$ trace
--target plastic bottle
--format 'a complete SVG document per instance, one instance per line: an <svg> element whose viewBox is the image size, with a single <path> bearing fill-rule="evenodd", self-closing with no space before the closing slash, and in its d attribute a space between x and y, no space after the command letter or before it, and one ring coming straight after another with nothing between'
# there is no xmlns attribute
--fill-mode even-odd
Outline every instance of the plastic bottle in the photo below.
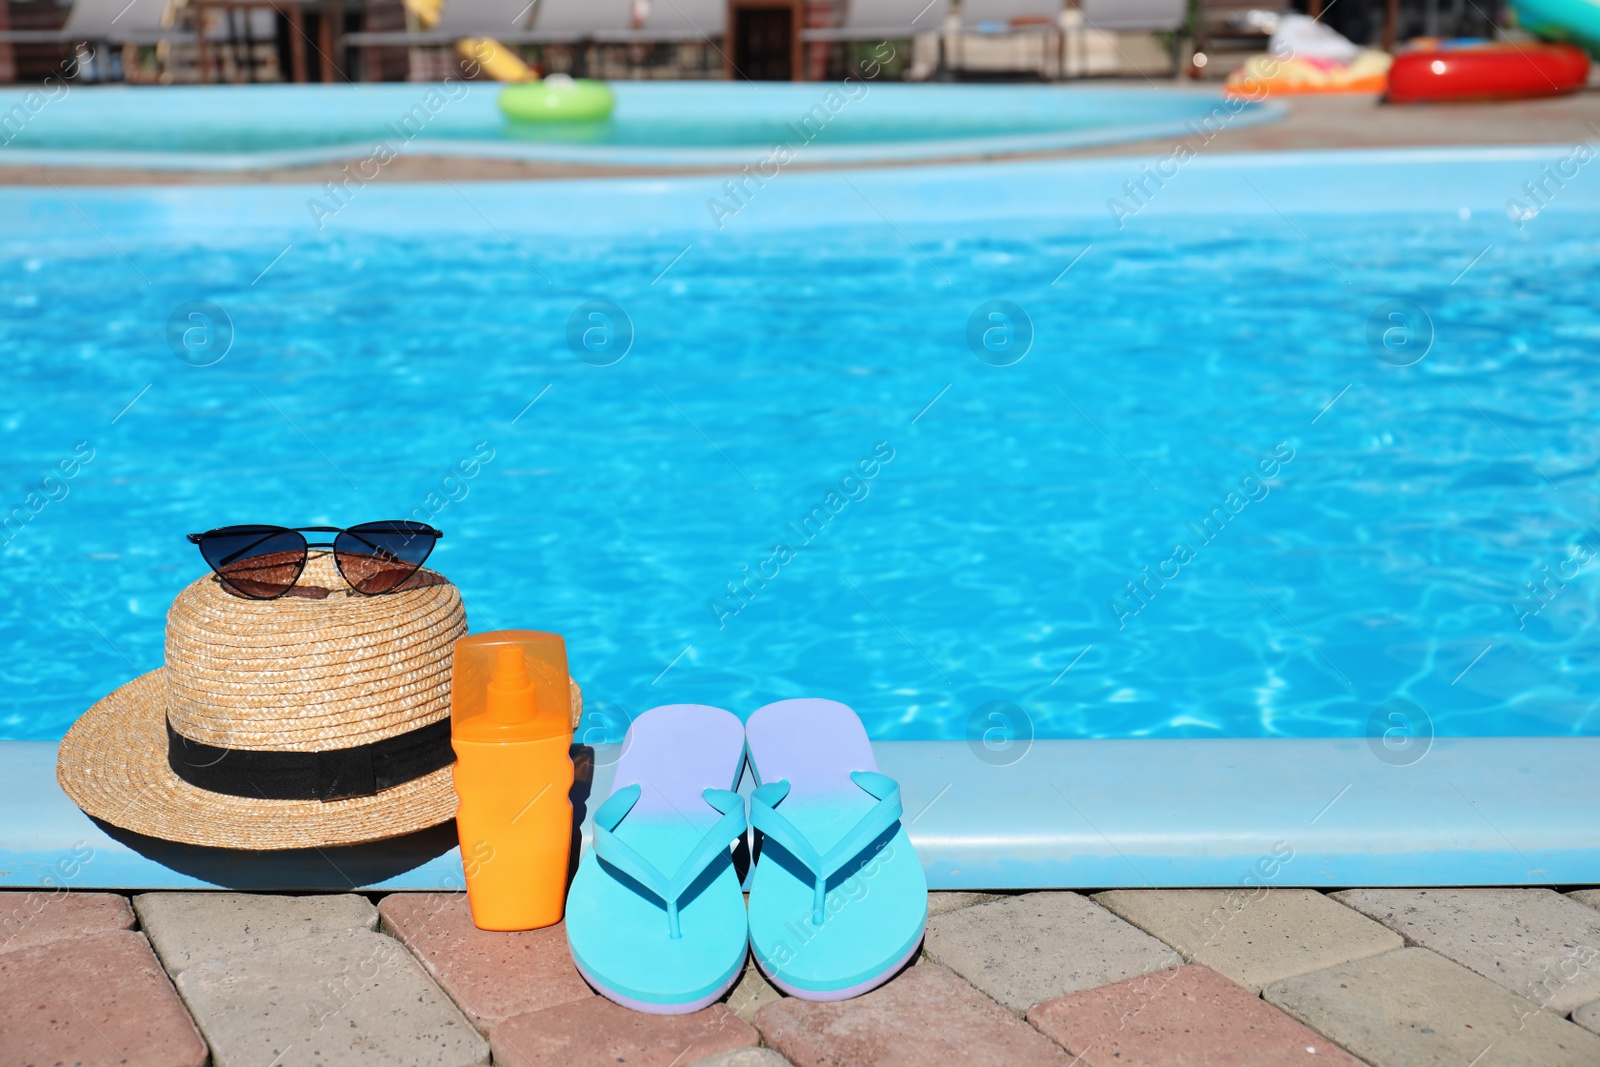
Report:
<svg viewBox="0 0 1600 1067"><path fill-rule="evenodd" d="M570 756L572 733L568 668L563 638L556 634L516 630L485 633L462 638L455 646L452 685L452 742L457 758L453 774L459 804L456 816L470 909L477 928L501 931L528 930L554 925L562 919L572 832L572 807L569 794L575 773Z"/></svg>

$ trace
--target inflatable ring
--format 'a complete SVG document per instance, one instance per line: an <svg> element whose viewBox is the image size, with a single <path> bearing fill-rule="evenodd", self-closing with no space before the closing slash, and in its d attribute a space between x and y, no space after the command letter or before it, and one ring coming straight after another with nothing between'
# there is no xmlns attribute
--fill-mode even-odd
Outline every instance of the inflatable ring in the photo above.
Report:
<svg viewBox="0 0 1600 1067"><path fill-rule="evenodd" d="M596 122L608 119L615 105L614 94L605 83L586 79L575 79L562 75L552 75L546 79L509 85L501 92L498 102L502 113L511 121L530 123L569 122Z"/></svg>
<svg viewBox="0 0 1600 1067"><path fill-rule="evenodd" d="M1490 44L1468 47L1410 51L1397 56L1389 75L1387 100L1392 103L1494 100L1544 97L1578 92L1588 81L1591 60L1583 50L1571 44L1515 43L1504 45Z"/></svg>

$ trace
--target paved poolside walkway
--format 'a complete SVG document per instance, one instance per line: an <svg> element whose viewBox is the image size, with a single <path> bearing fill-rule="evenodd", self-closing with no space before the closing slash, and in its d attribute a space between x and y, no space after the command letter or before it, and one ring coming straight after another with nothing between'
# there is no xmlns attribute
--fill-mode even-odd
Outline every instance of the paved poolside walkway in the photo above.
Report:
<svg viewBox="0 0 1600 1067"><path fill-rule="evenodd" d="M1277 122L1247 127L1225 126L1209 141L1188 137L1191 148L1205 153L1417 146L1600 143L1600 86L1572 96L1541 100L1431 106L1381 106L1372 95L1283 97L1290 114ZM219 173L11 166L0 166L0 185L226 184L303 182L320 183L339 177L343 164L323 164L315 166ZM399 156L382 168L383 181L529 180L602 176L695 173L691 170L590 167L511 161ZM1177 139L1168 138L1045 154L1031 158L1075 158L1168 155ZM1169 86L1170 81L1095 81L1094 85ZM829 169L808 166L802 157L786 170ZM705 172L722 173L729 168L711 168Z"/></svg>
<svg viewBox="0 0 1600 1067"><path fill-rule="evenodd" d="M923 956L883 988L856 1000L824 1005L781 997L751 969L724 1002L688 1016L634 1014L595 995L575 973L561 929L495 935L473 929L462 895L298 896L219 893L0 893L0 1060L7 1064L259 1067L508 1064L758 1067L941 1067L946 1064L1082 1067L1276 1067L1293 1063L1387 1067L1592 1067L1600 1062L1600 890L1495 889L1238 890L933 894Z"/></svg>

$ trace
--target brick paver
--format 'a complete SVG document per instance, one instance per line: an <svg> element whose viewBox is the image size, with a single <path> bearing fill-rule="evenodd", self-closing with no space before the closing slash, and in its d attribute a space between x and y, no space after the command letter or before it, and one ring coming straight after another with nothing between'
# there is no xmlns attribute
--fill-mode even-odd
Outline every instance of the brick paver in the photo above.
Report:
<svg viewBox="0 0 1600 1067"><path fill-rule="evenodd" d="M1572 899L1588 907L1600 910L1600 889L1591 889L1571 892L1567 895Z"/></svg>
<svg viewBox="0 0 1600 1067"><path fill-rule="evenodd" d="M971 892L938 891L929 893L928 904L929 917L940 915L963 908L1000 899L1000 895L987 893Z"/></svg>
<svg viewBox="0 0 1600 1067"><path fill-rule="evenodd" d="M1562 1016L1600 996L1600 914L1549 889L1360 889L1335 893L1334 898L1359 910L1402 934L1410 943L1433 950Z"/></svg>
<svg viewBox="0 0 1600 1067"><path fill-rule="evenodd" d="M41 889L37 890L0 892L0 953L62 939L121 929L131 929L135 924L134 914L126 899L118 894Z"/></svg>
<svg viewBox="0 0 1600 1067"><path fill-rule="evenodd" d="M1362 1067L1361 1062L1309 1028L1268 1004L1248 990L1203 965L1188 965L1053 999L1030 1010L1028 1020L1080 1059L1084 1067L1205 1067L1225 1063L1233 1067L1282 1067L1293 1064Z"/></svg>
<svg viewBox="0 0 1600 1067"><path fill-rule="evenodd" d="M766 1004L781 999L782 995L768 982L755 963L753 956L746 961L746 968L740 980L730 992L725 1002L731 1011L746 1022L753 1022L757 1011Z"/></svg>
<svg viewBox="0 0 1600 1067"><path fill-rule="evenodd" d="M769 1048L750 1048L721 1054L693 1063L688 1067L792 1067L792 1065L777 1052Z"/></svg>
<svg viewBox="0 0 1600 1067"><path fill-rule="evenodd" d="M199 1067L206 1062L207 1048L142 934L120 930L49 942L0 954L0 1061L9 1064L120 1064L129 1067Z"/></svg>
<svg viewBox="0 0 1600 1067"><path fill-rule="evenodd" d="M788 998L761 1008L756 1022L769 1044L799 1067L925 1067L952 1064L974 1067L1067 1067L1071 1060L1058 1046L941 966L926 964L909 969L885 986L852 1000L827 1003Z"/></svg>
<svg viewBox="0 0 1600 1067"><path fill-rule="evenodd" d="M686 1015L661 1015L635 1012L598 996L517 1016L497 1026L492 1037L496 1067L613 1067L621 1063L633 1067L677 1067L726 1052L757 1046L759 1039L755 1030L721 1004Z"/></svg>
<svg viewBox="0 0 1600 1067"><path fill-rule="evenodd" d="M1416 1067L1420 1065L1472 1065L1476 1067L1593 1067L1600 1062L1600 1038L1428 949L1409 948L1276 982L1265 989L1264 998L1376 1067Z"/></svg>
<svg viewBox="0 0 1600 1067"><path fill-rule="evenodd" d="M1561 894L1545 889L1365 889L1334 893L1277 888L1260 896L1226 890L1113 890L1090 899L1073 892L931 893L927 958L868 996L829 1005L782 998L751 964L724 1003L684 1017L635 1014L595 995L572 966L562 927L512 934L478 931L462 894L390 894L375 910L365 897L192 892L139 895L78 892L0 892L0 1062L201 1066L209 1056L215 1067L484 1064L523 1066L795 1067L970 1064L1123 1066L1357 1064L1340 1045L1377 1067L1452 1066L1600 1067L1600 889ZM149 936L127 929L138 917Z"/></svg>
<svg viewBox="0 0 1600 1067"><path fill-rule="evenodd" d="M1094 901L1182 952L1185 958L1208 966L1256 994L1272 981L1401 948L1404 942L1398 934L1312 889L1270 889L1256 895L1245 890L1118 890L1096 894Z"/></svg>
<svg viewBox="0 0 1600 1067"><path fill-rule="evenodd" d="M1182 963L1177 952L1081 895L1069 892L1040 892L1005 898L931 918L924 948L929 958L950 968L997 1001L1018 1013L1044 1000Z"/></svg>
<svg viewBox="0 0 1600 1067"><path fill-rule="evenodd" d="M348 929L376 929L377 912L366 898L350 894L303 896L189 891L136 894L132 901L141 925L170 974L177 975L189 967L237 954L310 936Z"/></svg>
<svg viewBox="0 0 1600 1067"><path fill-rule="evenodd" d="M361 929L306 937L187 968L176 978L178 987L212 1049L215 1067L294 1067L301 1064L334 1067L358 1064L389 1067L461 1067L488 1062L489 1046L398 940Z"/></svg>
<svg viewBox="0 0 1600 1067"><path fill-rule="evenodd" d="M378 905L384 928L407 946L474 1023L485 1031L513 1016L595 996L572 963L563 924L539 930L510 933L482 931L473 925L465 894L396 893L385 897Z"/></svg>

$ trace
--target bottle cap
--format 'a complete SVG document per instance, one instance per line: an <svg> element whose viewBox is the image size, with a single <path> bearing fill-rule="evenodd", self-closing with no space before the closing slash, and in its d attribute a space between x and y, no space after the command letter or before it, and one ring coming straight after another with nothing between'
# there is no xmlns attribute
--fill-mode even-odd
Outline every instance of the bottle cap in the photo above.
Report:
<svg viewBox="0 0 1600 1067"><path fill-rule="evenodd" d="M536 690L528 675L525 655L519 646L513 644L497 645L497 657L493 675L489 684L487 698L487 713L496 723L507 724L526 723L537 714Z"/></svg>
<svg viewBox="0 0 1600 1067"><path fill-rule="evenodd" d="M537 740L572 734L570 685L564 641L559 635L537 631L507 630L474 635L458 640L454 653L451 696L452 736L459 739L498 742Z"/></svg>

